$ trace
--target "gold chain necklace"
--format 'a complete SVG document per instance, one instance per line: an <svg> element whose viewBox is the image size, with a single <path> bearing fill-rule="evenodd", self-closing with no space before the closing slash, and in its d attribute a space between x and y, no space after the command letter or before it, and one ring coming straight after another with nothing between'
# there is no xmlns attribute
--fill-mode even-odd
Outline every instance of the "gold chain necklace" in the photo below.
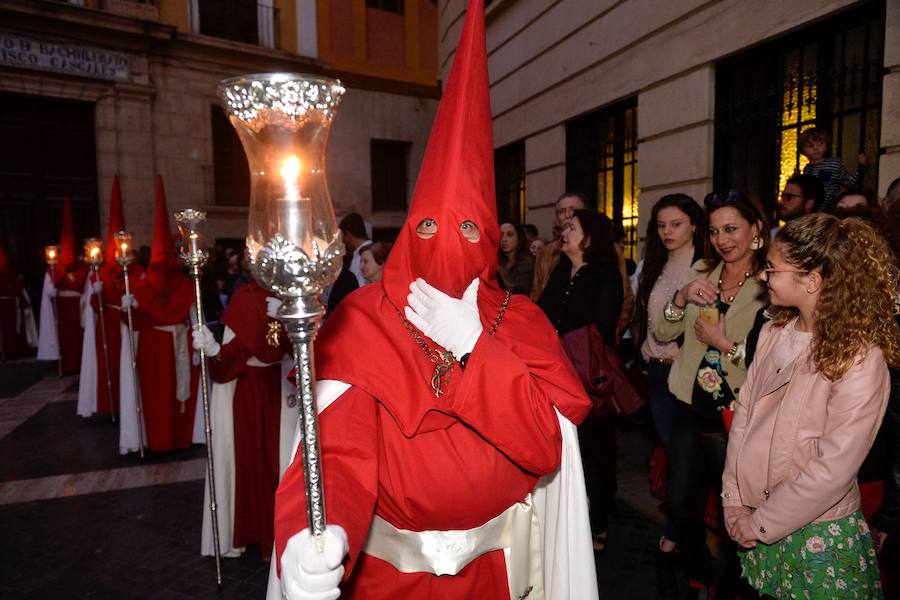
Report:
<svg viewBox="0 0 900 600"><path fill-rule="evenodd" d="M444 388L449 386L452 374L452 366L458 362L450 352L430 348L425 340L418 332L409 320L404 317L400 310L395 308L396 312L403 323L430 362L436 365L430 382L436 398L440 398L445 393ZM507 309L511 293L507 290L499 311L488 333L490 337L494 335Z"/></svg>
<svg viewBox="0 0 900 600"><path fill-rule="evenodd" d="M727 300L727 304L731 304L734 300L737 294L740 290L744 284L749 278L752 274L749 272L745 272L743 280L738 283L736 287L738 291L733 295L729 296ZM721 273L718 282L718 286L720 291L724 291L723 284L723 279ZM724 267L722 271L724 274Z"/></svg>

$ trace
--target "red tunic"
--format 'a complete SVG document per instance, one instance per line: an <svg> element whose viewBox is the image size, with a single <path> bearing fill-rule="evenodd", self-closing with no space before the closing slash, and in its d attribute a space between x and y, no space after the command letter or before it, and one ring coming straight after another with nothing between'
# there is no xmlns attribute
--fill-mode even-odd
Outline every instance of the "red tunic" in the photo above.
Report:
<svg viewBox="0 0 900 600"><path fill-rule="evenodd" d="M234 538L232 544L235 548L257 543L263 556L269 558L274 538L274 502L280 474L279 465L281 399L281 372L280 361L288 348L286 332L280 331L280 344L271 347L266 339L269 323L278 323L266 316L266 298L271 295L252 281L235 292L223 317L225 324L235 332L235 339L221 347L219 356L209 362L211 379L219 384L237 379L233 404L235 469ZM272 366L254 367L246 364L252 356Z"/></svg>
<svg viewBox="0 0 900 600"><path fill-rule="evenodd" d="M10 276L5 274L0 274L0 329L2 353L4 360L9 360L24 357L29 353L26 334L24 310L27 306L21 281L15 280Z"/></svg>
<svg viewBox="0 0 900 600"><path fill-rule="evenodd" d="M137 366L148 447L155 451L166 451L188 447L191 443L198 377L197 369L191 367L190 398L184 402L177 400L176 359L172 333L155 327L177 324L189 325L189 311L194 299L193 284L187 277L180 276L162 286L146 277L132 288L139 305L133 312L135 327L138 331ZM188 351L186 360L190 361L190 344L187 339ZM189 328L184 334L189 336Z"/></svg>
<svg viewBox="0 0 900 600"><path fill-rule="evenodd" d="M499 309L503 294L483 282L478 302L484 329L464 372L455 367L446 395L436 400L429 386L432 365L401 322L379 285L366 286L347 297L323 329L317 349L318 377L348 382L354 386L323 413L320 420L327 521L346 528L351 546L342 598L509 598L505 563L502 551L490 552L474 560L456 576L436 576L424 573L402 574L386 562L360 553L374 513L396 527L415 531L477 528L532 492L538 477L555 470L560 461L561 439L554 407L578 424L591 407L546 318L526 298L514 296L495 336L487 334ZM289 537L307 527L302 464L298 457L286 474L276 495L276 548L280 556Z"/></svg>
<svg viewBox="0 0 900 600"><path fill-rule="evenodd" d="M62 369L64 373L76 373L80 371L83 330L81 326L81 318L80 301L88 271L84 263L76 262L68 266L65 270L59 269L54 284L59 292L56 299L58 331ZM69 296L65 293L77 293L77 296Z"/></svg>

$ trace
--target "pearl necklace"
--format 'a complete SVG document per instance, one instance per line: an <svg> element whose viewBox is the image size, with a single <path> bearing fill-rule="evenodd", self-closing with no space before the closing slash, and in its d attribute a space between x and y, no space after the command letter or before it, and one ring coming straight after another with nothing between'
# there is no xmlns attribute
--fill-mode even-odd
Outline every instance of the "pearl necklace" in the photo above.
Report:
<svg viewBox="0 0 900 600"><path fill-rule="evenodd" d="M737 292L733 295L729 296L727 300L727 304L732 304L737 294L740 290L744 284L749 278L752 274L749 272L745 272L743 280L737 284ZM718 286L721 291L723 291L723 280L721 274L718 280ZM724 267L723 270L724 273Z"/></svg>

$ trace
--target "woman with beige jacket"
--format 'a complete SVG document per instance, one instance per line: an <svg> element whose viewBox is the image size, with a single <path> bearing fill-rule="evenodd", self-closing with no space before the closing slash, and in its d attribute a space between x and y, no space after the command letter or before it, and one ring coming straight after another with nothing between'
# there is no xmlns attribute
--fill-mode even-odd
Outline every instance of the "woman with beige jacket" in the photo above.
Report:
<svg viewBox="0 0 900 600"><path fill-rule="evenodd" d="M891 392L887 364L900 365L900 340L895 319L898 273L886 244L871 227L857 219L839 220L831 215L815 214L791 221L780 230L769 252L764 276L773 303L786 308L762 331L752 367L737 399L722 482L726 526L732 539L744 549L739 553L744 577L762 594L778 598L883 598L870 531L860 510L857 473L875 438Z"/></svg>
<svg viewBox="0 0 900 600"><path fill-rule="evenodd" d="M707 546L704 512L710 489L718 491L724 466L727 438L720 411L730 405L746 377L745 348L757 315L767 303L765 288L754 276L763 269L769 235L762 212L756 203L740 191L725 195L711 194L705 199L709 236L707 259L696 263L654 324L655 337L662 342L684 337L668 378L669 390L678 400L673 419L668 468L667 503L686 572L690 578L717 588L717 598L734 598L739 580L739 567L734 550L722 552L728 558L723 564L713 559Z"/></svg>

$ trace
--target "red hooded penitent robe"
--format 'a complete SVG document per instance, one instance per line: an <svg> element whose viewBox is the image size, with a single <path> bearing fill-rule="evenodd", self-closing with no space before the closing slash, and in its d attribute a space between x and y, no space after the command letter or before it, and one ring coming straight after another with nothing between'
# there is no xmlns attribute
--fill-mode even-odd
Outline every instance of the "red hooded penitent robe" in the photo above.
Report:
<svg viewBox="0 0 900 600"><path fill-rule="evenodd" d="M137 361L147 446L156 452L190 447L195 410L198 370L190 366L190 396L184 403L177 399L176 362L172 333L159 328L163 326L181 324L187 326L181 335L190 336L189 311L194 301L193 283L173 266L165 280L155 275L152 263L147 276L132 288L138 306L133 312L135 328L138 332ZM187 362L191 364L191 343L186 339L188 349Z"/></svg>
<svg viewBox="0 0 900 600"><path fill-rule="evenodd" d="M63 373L76 373L80 371L83 330L81 324L80 302L88 272L86 265L82 261L77 261L63 268L58 266L54 278L54 284L58 291L56 299L58 329L59 333L59 346Z"/></svg>
<svg viewBox="0 0 900 600"><path fill-rule="evenodd" d="M279 344L271 345L267 339L270 323L279 323L266 316L266 298L272 295L252 281L234 292L222 320L235 334L235 338L222 346L218 355L209 362L210 376L215 383L224 383L237 379L233 404L235 473L234 527L232 547L241 547L258 542L262 556L269 556L274 538L274 503L280 475L279 460L281 404L281 360L289 348L286 332L279 326ZM246 362L253 357L270 366L249 366Z"/></svg>

